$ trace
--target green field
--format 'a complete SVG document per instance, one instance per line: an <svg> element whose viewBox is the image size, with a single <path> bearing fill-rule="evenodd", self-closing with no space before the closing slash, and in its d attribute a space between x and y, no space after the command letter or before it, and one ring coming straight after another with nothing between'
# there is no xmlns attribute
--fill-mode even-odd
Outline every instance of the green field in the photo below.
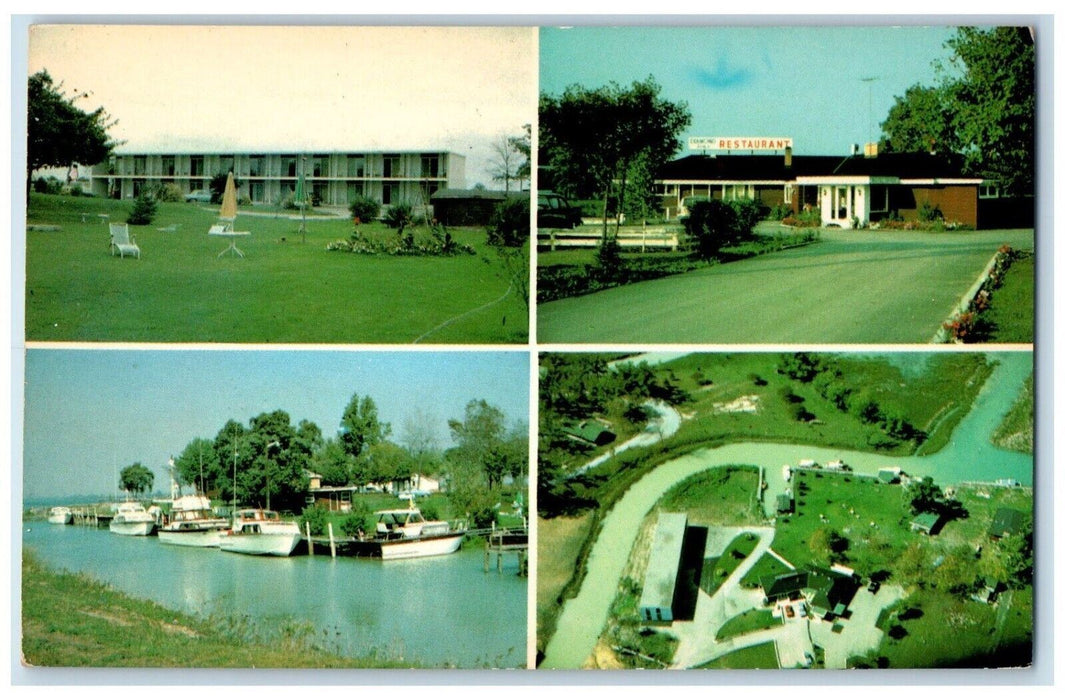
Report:
<svg viewBox="0 0 1065 700"><path fill-rule="evenodd" d="M1034 403L1033 376L1029 376L1024 385L1023 393L1018 398L993 434L992 439L993 444L1003 448L1032 454L1034 444Z"/></svg>
<svg viewBox="0 0 1065 700"><path fill-rule="evenodd" d="M792 249L660 279L538 305L538 338L541 342L704 343L928 343L996 251L1004 242L1019 250L1033 250L1033 230L1007 230L941 233L825 230L818 245ZM1021 290L1019 301L1001 303L1021 318L1032 313L1031 293Z"/></svg>
<svg viewBox="0 0 1065 700"><path fill-rule="evenodd" d="M694 416L683 423L678 433L662 444L669 446L716 444L741 440L792 442L863 450L874 449L883 454L912 454L917 447L915 441L889 438L879 426L861 422L857 408L863 401L874 400L886 411L902 417L928 435L920 446L920 453L929 454L943 448L957 422L963 418L991 369L982 354L943 353L908 357L921 367L905 368L882 357L871 355L813 355L828 361L842 373L839 382L852 389L850 410L844 411L819 393L820 381L799 382L776 372L784 355L756 353L690 354L661 366L691 398L681 410ZM723 412L714 406L757 395L757 412ZM792 416L784 391L799 397L816 420L800 421Z"/></svg>
<svg viewBox="0 0 1065 700"><path fill-rule="evenodd" d="M299 343L525 343L528 336L528 308L481 228L453 229L455 240L472 246L477 254L448 257L416 257L328 252L327 244L351 235L352 223L342 218L308 220L305 243L292 214L255 216L253 207L237 215L235 229L252 233L237 243L247 256L219 255L229 243L206 232L216 219L217 207L183 203L161 204L152 225L129 227L141 251L140 259L112 257L109 252L109 231L96 215L106 212L114 222L126 221L132 202L33 194L28 207L29 228L55 227L59 229L26 231L26 339L32 341ZM397 234L376 223L359 227L364 235L386 238ZM416 228L418 242L429 237L427 229Z"/></svg>

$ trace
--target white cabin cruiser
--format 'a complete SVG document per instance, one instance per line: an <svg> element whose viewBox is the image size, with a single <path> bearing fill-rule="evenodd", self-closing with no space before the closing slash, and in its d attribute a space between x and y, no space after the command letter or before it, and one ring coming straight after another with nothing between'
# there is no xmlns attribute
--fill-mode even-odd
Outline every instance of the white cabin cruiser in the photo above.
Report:
<svg viewBox="0 0 1065 700"><path fill-rule="evenodd" d="M167 544L203 547L216 547L220 545L221 534L229 528L228 520L215 515L211 507L209 499L202 495L179 497L173 501L169 522L159 528L157 533L160 541Z"/></svg>
<svg viewBox="0 0 1065 700"><path fill-rule="evenodd" d="M56 524L69 524L72 520L73 515L70 508L63 506L52 507L49 513L48 522Z"/></svg>
<svg viewBox="0 0 1065 700"><path fill-rule="evenodd" d="M242 509L237 511L230 531L222 533L219 540L219 546L224 551L256 555L279 556L289 556L301 540L301 534L297 523L290 521L282 521L278 512L260 509Z"/></svg>
<svg viewBox="0 0 1065 700"><path fill-rule="evenodd" d="M156 522L153 516L140 503L132 502L125 502L118 505L116 512L109 525L110 531L117 534L133 536L146 536L152 534L156 526Z"/></svg>

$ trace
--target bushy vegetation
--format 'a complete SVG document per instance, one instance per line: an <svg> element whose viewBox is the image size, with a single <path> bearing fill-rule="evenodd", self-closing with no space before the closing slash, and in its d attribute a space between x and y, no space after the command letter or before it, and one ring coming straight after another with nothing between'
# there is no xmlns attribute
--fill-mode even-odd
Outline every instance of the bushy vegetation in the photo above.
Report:
<svg viewBox="0 0 1065 700"><path fill-rule="evenodd" d="M357 225L360 223L368 223L376 220L380 213L380 205L375 199L364 196L356 196L349 205L349 210Z"/></svg>
<svg viewBox="0 0 1065 700"><path fill-rule="evenodd" d="M391 228L397 229L401 234L405 228L413 224L413 208L411 204L407 202L400 202L389 205L383 218L384 223Z"/></svg>
<svg viewBox="0 0 1065 700"><path fill-rule="evenodd" d="M488 244L495 246L500 246L508 248L516 248L524 246L529 239L530 231L529 225L530 213L530 203L528 197L514 197L506 200L496 207L488 227Z"/></svg>
<svg viewBox="0 0 1065 700"><path fill-rule="evenodd" d="M162 183L154 190L154 195L157 201L162 202L182 202L184 198L184 194L179 186L173 183Z"/></svg>
<svg viewBox="0 0 1065 700"><path fill-rule="evenodd" d="M699 255L705 259L712 259L724 247L737 244L750 239L753 235L754 227L761 218L761 207L752 200L740 200L726 201L711 199L694 201L689 210L689 215L684 221L685 231L695 241Z"/></svg>
<svg viewBox="0 0 1065 700"><path fill-rule="evenodd" d="M154 195L148 191L144 191L135 199L133 208L126 222L132 225L147 225L151 223L156 215L158 206Z"/></svg>

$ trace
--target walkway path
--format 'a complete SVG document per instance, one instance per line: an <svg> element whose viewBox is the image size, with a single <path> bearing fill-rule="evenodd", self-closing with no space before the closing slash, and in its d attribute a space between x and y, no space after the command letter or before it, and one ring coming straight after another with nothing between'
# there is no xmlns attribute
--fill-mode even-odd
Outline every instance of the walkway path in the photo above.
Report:
<svg viewBox="0 0 1065 700"><path fill-rule="evenodd" d="M1003 242L1029 251L1034 245L1032 229L945 233L886 232L825 230L819 243L687 273L538 305L538 340L543 343L602 342L623 343L927 343Z"/></svg>
<svg viewBox="0 0 1065 700"><path fill-rule="evenodd" d="M612 458L617 454L633 447L652 445L675 434L679 428L682 418L679 412L673 407L661 401L649 401L643 404L654 415L642 431L628 440L590 461L575 471L574 475L582 474L588 470Z"/></svg>

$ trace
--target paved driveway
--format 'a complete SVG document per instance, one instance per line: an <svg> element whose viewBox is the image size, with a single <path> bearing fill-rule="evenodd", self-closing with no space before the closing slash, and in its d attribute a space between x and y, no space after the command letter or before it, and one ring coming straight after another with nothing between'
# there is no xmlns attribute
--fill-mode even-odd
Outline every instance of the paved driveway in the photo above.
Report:
<svg viewBox="0 0 1065 700"><path fill-rule="evenodd" d="M601 342L606 343L928 343L966 291L971 287L998 247L1005 243L1017 248L1034 249L1032 229L949 233L885 232L826 230L817 244L678 275L538 305L538 340L543 343Z"/></svg>

